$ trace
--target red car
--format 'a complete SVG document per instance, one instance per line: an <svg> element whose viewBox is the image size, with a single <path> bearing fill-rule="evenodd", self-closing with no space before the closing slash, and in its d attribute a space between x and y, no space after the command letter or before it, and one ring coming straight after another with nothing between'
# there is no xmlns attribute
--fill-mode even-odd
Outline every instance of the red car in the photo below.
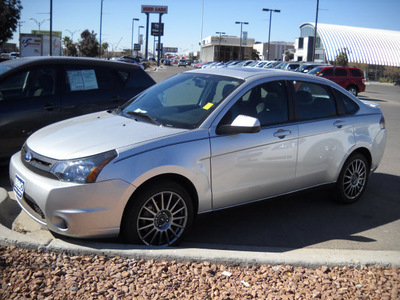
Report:
<svg viewBox="0 0 400 300"><path fill-rule="evenodd" d="M360 69L353 67L326 66L320 66L311 70L308 74L314 75L322 77L329 79L333 81L341 86L346 89L354 95L357 96L359 92L365 92L365 80L362 73Z"/></svg>

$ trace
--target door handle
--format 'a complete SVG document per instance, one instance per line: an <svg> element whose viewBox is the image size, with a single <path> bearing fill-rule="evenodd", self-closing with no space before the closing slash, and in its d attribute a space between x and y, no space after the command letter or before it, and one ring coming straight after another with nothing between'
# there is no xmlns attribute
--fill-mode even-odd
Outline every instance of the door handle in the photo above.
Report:
<svg viewBox="0 0 400 300"><path fill-rule="evenodd" d="M43 110L51 111L52 110L58 107L52 103L48 103L50 104L45 104L47 105L43 106Z"/></svg>
<svg viewBox="0 0 400 300"><path fill-rule="evenodd" d="M333 125L340 129L341 128L342 128L345 123L346 122L344 122L341 120L336 120Z"/></svg>
<svg viewBox="0 0 400 300"><path fill-rule="evenodd" d="M274 133L274 136L279 138L281 139L291 134L291 131L290 130L280 129L278 131Z"/></svg>

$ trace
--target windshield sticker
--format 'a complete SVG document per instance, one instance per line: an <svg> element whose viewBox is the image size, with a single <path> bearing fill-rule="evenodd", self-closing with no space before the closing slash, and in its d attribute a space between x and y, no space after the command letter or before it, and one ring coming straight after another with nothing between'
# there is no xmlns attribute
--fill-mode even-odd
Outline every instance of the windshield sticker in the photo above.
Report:
<svg viewBox="0 0 400 300"><path fill-rule="evenodd" d="M203 108L203 109L208 110L215 104L209 102L209 103L206 104Z"/></svg>
<svg viewBox="0 0 400 300"><path fill-rule="evenodd" d="M70 86L70 90L72 91L87 90L98 89L98 86L95 71L93 70L69 70L71 71L67 71L67 74Z"/></svg>

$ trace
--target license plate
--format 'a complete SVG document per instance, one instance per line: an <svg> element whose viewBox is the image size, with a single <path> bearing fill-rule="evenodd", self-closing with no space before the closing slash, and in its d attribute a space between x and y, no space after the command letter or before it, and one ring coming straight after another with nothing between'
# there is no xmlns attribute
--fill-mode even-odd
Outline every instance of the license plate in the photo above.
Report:
<svg viewBox="0 0 400 300"><path fill-rule="evenodd" d="M25 185L25 181L18 175L16 174L15 176L14 187L13 189L15 194L18 199L22 199L24 192Z"/></svg>

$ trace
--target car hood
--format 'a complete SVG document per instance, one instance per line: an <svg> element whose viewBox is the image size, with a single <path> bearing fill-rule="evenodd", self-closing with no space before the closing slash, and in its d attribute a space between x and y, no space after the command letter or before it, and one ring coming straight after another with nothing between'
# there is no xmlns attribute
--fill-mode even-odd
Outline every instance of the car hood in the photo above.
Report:
<svg viewBox="0 0 400 300"><path fill-rule="evenodd" d="M163 127L148 123L138 121L106 112L100 112L70 119L53 124L43 128L31 135L27 141L28 147L33 151L44 156L55 159L71 159L88 156L108 151L114 149L145 143L154 140L178 134L188 130Z"/></svg>

